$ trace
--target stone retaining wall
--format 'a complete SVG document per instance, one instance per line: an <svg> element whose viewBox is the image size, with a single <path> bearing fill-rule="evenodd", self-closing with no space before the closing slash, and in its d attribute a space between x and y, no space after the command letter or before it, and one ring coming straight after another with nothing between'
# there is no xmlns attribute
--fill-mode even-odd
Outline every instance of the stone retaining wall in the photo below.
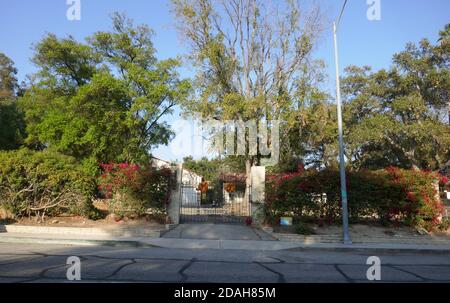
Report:
<svg viewBox="0 0 450 303"><path fill-rule="evenodd" d="M58 227L36 226L12 225L0 225L0 231L3 232L16 233L39 234L47 234L70 235L95 235L100 236L129 237L139 237L143 236L148 237L159 237L162 231L148 228L126 227L103 228L71 227Z"/></svg>

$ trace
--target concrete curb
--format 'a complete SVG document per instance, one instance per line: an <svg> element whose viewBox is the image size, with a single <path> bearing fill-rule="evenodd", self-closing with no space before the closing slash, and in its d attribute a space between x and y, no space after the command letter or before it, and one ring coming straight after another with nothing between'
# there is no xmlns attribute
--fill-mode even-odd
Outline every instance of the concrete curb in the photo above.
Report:
<svg viewBox="0 0 450 303"><path fill-rule="evenodd" d="M159 247L157 246L139 241L133 240L107 239L78 239L62 238L58 239L56 238L28 237L6 236L0 235L0 243L10 243L33 244L55 244L77 246L101 246L124 247Z"/></svg>
<svg viewBox="0 0 450 303"><path fill-rule="evenodd" d="M306 246L300 246L284 250L289 251L317 251L340 252L346 252L377 253L409 253L432 254L439 254L450 255L450 247L438 247L438 245L432 247L428 247L425 245L420 246L416 245L406 246L391 246L393 247L383 246L386 244L372 245L363 245L353 244L344 246L340 246L345 244L330 246L322 246L318 244Z"/></svg>
<svg viewBox="0 0 450 303"><path fill-rule="evenodd" d="M159 237L162 237L167 233L177 227L180 224L166 224L165 226L165 230L160 231L160 233Z"/></svg>
<svg viewBox="0 0 450 303"><path fill-rule="evenodd" d="M400 244L423 245L450 245L450 240L442 240L438 239L432 240L412 238L393 238L373 237L369 238L359 237L352 237L352 242L355 244L372 244L383 243ZM343 241L342 237L320 236L302 236L298 235L280 236L273 236L279 240L279 241L283 241L295 243L304 243L308 244L323 243L342 243Z"/></svg>

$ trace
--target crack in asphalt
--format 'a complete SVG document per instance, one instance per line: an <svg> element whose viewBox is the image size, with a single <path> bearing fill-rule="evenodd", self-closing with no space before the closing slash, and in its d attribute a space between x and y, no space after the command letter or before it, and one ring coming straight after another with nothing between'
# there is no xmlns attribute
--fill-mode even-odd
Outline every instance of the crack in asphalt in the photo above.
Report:
<svg viewBox="0 0 450 303"><path fill-rule="evenodd" d="M355 281L346 274L339 266L339 264L334 264L334 266L335 270L339 273L345 278L348 283L354 283Z"/></svg>
<svg viewBox="0 0 450 303"><path fill-rule="evenodd" d="M24 261L31 261L39 259L42 257L68 257L76 255L82 260L87 260L90 258L97 258L107 260L128 260L130 261L134 259L145 260L166 261L190 261L194 259L199 262L224 263L244 264L248 264L253 262L257 262L267 264L277 264L281 263L290 264L304 264L327 265L361 265L363 264L347 263L316 262L305 262L304 259L302 261L296 262L287 261L277 257L269 256L265 257L277 260L272 262L266 261L245 261L223 260L204 260L196 258L174 258L152 257L123 257L105 256L89 254L82 255L80 254L51 254L35 253L41 257L38 257L26 260ZM450 267L450 264L428 264L406 263L399 264L391 263L383 263L382 266L404 266L427 267ZM0 264L1 266L9 264L9 263ZM17 263L22 261L13 261ZM32 254L27 254L28 256Z"/></svg>
<svg viewBox="0 0 450 303"><path fill-rule="evenodd" d="M277 263L286 263L286 261L280 258L275 257L271 256L267 256L267 257L275 260L279 262ZM271 263L269 262L261 262L264 263Z"/></svg>
<svg viewBox="0 0 450 303"><path fill-rule="evenodd" d="M1 263L0 266L0 267L6 265L10 265L12 264L25 262L37 260L38 259L45 258L45 256L39 256L25 260L17 260L5 263Z"/></svg>
<svg viewBox="0 0 450 303"><path fill-rule="evenodd" d="M367 281L363 279L351 279L340 266L349 265L365 265L360 264L346 263L341 264L321 262L290 262L274 256L265 256L276 261L271 262L269 261L250 261L202 260L194 257L190 259L180 258L144 257L133 258L96 255L97 254L85 254L80 256L80 260L92 260L92 258L98 258L104 260L122 260L128 262L121 265L110 274L104 278L87 278L82 280L93 281L106 278L110 281L135 281L132 279L116 279L115 277L121 270L130 265L140 262L136 260L155 261L182 261L187 262L177 272L181 278L180 282L186 282L189 276L184 272L197 262L231 264L229 263L240 264L256 264L268 271L278 276L278 283L286 283L286 278L284 274L269 267L270 264L302 264L325 265L332 265L337 272L345 278L346 282L353 283L359 281ZM404 266L425 267L445 267L450 269L450 264L403 264L385 263L381 266L391 268L411 275L421 280L421 282L443 282L446 280L439 280L430 278L426 278L419 274L403 268ZM36 276L22 277L3 275L0 272L0 278L13 279L24 279L18 283L37 281L41 279L46 279L65 280L64 278L54 277L50 277L47 273L51 270L60 268L68 265L64 263L59 265L49 267L41 270ZM2 264L0 264L0 267L25 262L38 262L42 259L53 257L67 257L76 254L52 254L37 252L33 252L28 254L19 254L16 256L35 256L37 257L25 260L18 260ZM150 282L161 282L152 280L144 280ZM1 255L12 255L10 254L0 254ZM383 280L385 283L389 280Z"/></svg>
<svg viewBox="0 0 450 303"><path fill-rule="evenodd" d="M394 265L385 265L389 267L403 272L406 273L410 274L422 280L423 281L432 281L432 279L428 279L419 275L419 274L414 273L404 269L396 266Z"/></svg>
<svg viewBox="0 0 450 303"><path fill-rule="evenodd" d="M222 260L204 260L196 258L174 258L152 257L123 257L105 256L89 254L82 255L80 254L51 254L35 253L41 257L32 258L21 262L37 260L43 257L68 257L76 255L82 260L87 260L90 258L97 258L107 260L128 260L130 261L136 259L142 260L171 261L190 261L194 259L199 262L225 263L246 264L257 262L267 264L277 264L281 263L290 264L304 264L327 265L362 265L364 264L348 263L342 263L320 262L292 262L283 260L283 259L271 256L267 256L265 257L277 260L272 262L266 261L244 261ZM427 267L450 267L450 264L428 264L406 263L399 264L391 263L383 263L382 266L404 266ZM0 264L0 266L9 264L9 263ZM22 261L14 261L14 263L20 262ZM27 254L28 256L32 254Z"/></svg>
<svg viewBox="0 0 450 303"><path fill-rule="evenodd" d="M259 262L253 262L253 263L257 264L262 267L266 270L277 275L278 275L278 279L277 283L285 283L286 281L284 276L285 275L277 271L266 266Z"/></svg>
<svg viewBox="0 0 450 303"><path fill-rule="evenodd" d="M197 259L196 258L192 258L191 260L181 267L178 273L182 278L181 282L185 282L186 281L188 277L184 272L185 271L197 261Z"/></svg>
<svg viewBox="0 0 450 303"><path fill-rule="evenodd" d="M28 280L22 281L19 283L38 281L44 279L54 279L54 278L46 276L46 273L51 270L63 267L64 267L68 264L60 264L62 265L58 265L46 268L40 271L37 277L32 277Z"/></svg>
<svg viewBox="0 0 450 303"><path fill-rule="evenodd" d="M137 263L135 259L126 260L129 261L129 262L120 266L113 271L114 272L104 278L105 279L109 279L113 277L119 273L122 269L132 264L133 264Z"/></svg>

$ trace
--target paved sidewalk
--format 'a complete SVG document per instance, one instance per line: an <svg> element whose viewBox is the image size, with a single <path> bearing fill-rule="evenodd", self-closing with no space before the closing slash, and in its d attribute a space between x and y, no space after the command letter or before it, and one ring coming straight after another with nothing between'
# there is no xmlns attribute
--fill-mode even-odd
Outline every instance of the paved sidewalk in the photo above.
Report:
<svg viewBox="0 0 450 303"><path fill-rule="evenodd" d="M383 242L383 239L364 239L364 241L356 241L351 245L343 245L339 238L329 239L323 236L302 236L296 235L295 241L282 239L277 239L272 235L257 228L242 225L224 224L181 224L172 229L162 232L161 238L159 231L128 229L119 233L103 230L84 228L35 228L16 226L6 226L0 234L0 243L55 244L91 246L159 247L163 248L186 249L240 250L261 251L292 250L349 251L405 252L436 253L450 254L450 243L435 241L416 241L404 243L391 241Z"/></svg>
<svg viewBox="0 0 450 303"><path fill-rule="evenodd" d="M407 244L379 243L371 243L347 245L340 243L315 243L311 244L280 241L250 240L220 240L198 239L160 238L138 237L106 237L73 235L69 236L50 234L44 234L0 233L0 242L7 243L50 244L101 246L149 247L173 248L178 249L202 249L225 250L275 251L281 250L300 251L304 251L311 250L336 252L349 251L356 252L360 251L383 252L412 252L429 253L450 254L450 245L429 245Z"/></svg>

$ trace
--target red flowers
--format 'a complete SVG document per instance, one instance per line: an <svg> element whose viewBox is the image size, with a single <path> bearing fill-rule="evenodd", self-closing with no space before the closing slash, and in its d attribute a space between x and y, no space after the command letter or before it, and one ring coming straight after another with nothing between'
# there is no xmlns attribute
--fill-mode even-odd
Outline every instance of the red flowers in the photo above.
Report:
<svg viewBox="0 0 450 303"><path fill-rule="evenodd" d="M299 187L302 190L306 192L311 190L312 188L311 184L310 184L307 182L300 182Z"/></svg>
<svg viewBox="0 0 450 303"><path fill-rule="evenodd" d="M411 201L411 202L415 202L416 201L416 197L414 193L412 192L408 192L407 195L407 199Z"/></svg>
<svg viewBox="0 0 450 303"><path fill-rule="evenodd" d="M104 193L107 198L111 198L114 193L126 187L138 189L138 182L136 182L139 176L139 166L133 164L125 163L110 163L106 164L99 164L104 173L100 176L99 185L99 190Z"/></svg>
<svg viewBox="0 0 450 303"><path fill-rule="evenodd" d="M248 216L250 217L246 217L245 222L247 226L250 226L251 225L253 220L252 221L252 217Z"/></svg>
<svg viewBox="0 0 450 303"><path fill-rule="evenodd" d="M378 218L384 218L390 221L402 222L409 225L436 228L442 213L443 205L439 197L436 182L439 178L438 174L428 171L422 171L410 169L402 169L392 166L385 169L376 171L364 170L348 172L347 184L349 207L352 216L359 219L375 212ZM266 208L269 214L275 218L286 213L302 216L309 216L316 219L323 215L339 218L340 214L340 186L339 171L332 169L325 169L320 171L308 170L301 173L287 173L269 177L266 184ZM448 182L449 177L440 178L441 183ZM326 199L322 198L326 193Z"/></svg>
<svg viewBox="0 0 450 303"><path fill-rule="evenodd" d="M98 178L99 188L106 198L114 198L113 211L121 211L125 209L139 213L148 208L156 208L162 211L166 209L167 204L170 202L169 197L172 172L169 168L156 168L149 165L143 166L127 163L109 163L100 165L104 173Z"/></svg>
<svg viewBox="0 0 450 303"><path fill-rule="evenodd" d="M272 175L267 176L267 181L271 182L275 182L275 184L280 185L285 183L288 182L294 178L299 176L300 174L299 172L296 172L292 173L284 173L280 174Z"/></svg>

